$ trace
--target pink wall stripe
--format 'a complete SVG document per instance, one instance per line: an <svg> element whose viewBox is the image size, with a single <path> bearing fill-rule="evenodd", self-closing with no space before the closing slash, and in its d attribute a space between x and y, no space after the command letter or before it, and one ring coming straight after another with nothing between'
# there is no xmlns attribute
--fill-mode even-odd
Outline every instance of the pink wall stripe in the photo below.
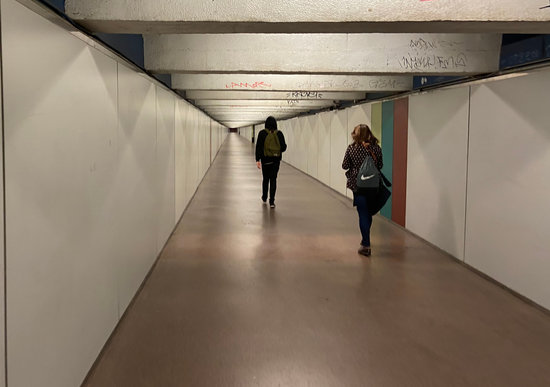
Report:
<svg viewBox="0 0 550 387"><path fill-rule="evenodd" d="M406 202L407 156L408 126L408 98L403 98L394 101L394 124L393 147L392 198L392 213L391 217L394 222L405 227Z"/></svg>

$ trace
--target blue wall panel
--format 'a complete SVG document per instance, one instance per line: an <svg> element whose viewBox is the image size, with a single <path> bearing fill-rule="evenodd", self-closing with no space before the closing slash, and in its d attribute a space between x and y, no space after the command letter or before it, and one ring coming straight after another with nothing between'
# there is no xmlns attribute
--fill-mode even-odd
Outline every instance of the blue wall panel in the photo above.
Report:
<svg viewBox="0 0 550 387"><path fill-rule="evenodd" d="M546 58L550 58L550 35L544 35L544 53Z"/></svg>
<svg viewBox="0 0 550 387"><path fill-rule="evenodd" d="M114 34L98 33L94 35L108 45L130 60L134 63L143 68L144 66L144 54L143 37L139 34Z"/></svg>
<svg viewBox="0 0 550 387"><path fill-rule="evenodd" d="M513 67L540 60L544 57L544 35L540 35L534 37L506 45L503 45L501 50L500 67L502 69Z"/></svg>
<svg viewBox="0 0 550 387"><path fill-rule="evenodd" d="M65 11L65 0L42 0L42 2L50 5L55 8L59 11L64 13Z"/></svg>

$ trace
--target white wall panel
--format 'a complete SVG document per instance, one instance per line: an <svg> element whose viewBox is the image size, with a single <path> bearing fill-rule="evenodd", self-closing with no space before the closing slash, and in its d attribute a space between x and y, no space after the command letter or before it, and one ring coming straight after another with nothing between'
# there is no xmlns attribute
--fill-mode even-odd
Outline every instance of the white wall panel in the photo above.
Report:
<svg viewBox="0 0 550 387"><path fill-rule="evenodd" d="M327 185L330 185L331 145L331 124L332 112L319 113L317 122L318 140L319 140L318 145L318 179Z"/></svg>
<svg viewBox="0 0 550 387"><path fill-rule="evenodd" d="M248 127L241 128L240 131L240 135L249 141L252 141L252 126L246 126Z"/></svg>
<svg viewBox="0 0 550 387"><path fill-rule="evenodd" d="M289 124L293 139L293 150L292 148L293 166L298 169L299 169L299 155L301 151L299 147L300 146L299 141L298 118L294 118L290 120Z"/></svg>
<svg viewBox="0 0 550 387"><path fill-rule="evenodd" d="M290 152L289 156L291 156L291 163L295 168L299 169L299 161L298 157L299 153L299 146L298 135L299 131L297 129L297 125L298 119L294 118L288 121L289 128L288 129L289 133L291 133L292 145L292 149L288 152Z"/></svg>
<svg viewBox="0 0 550 387"><path fill-rule="evenodd" d="M185 131L186 137L186 150L185 154L187 155L186 160L186 189L188 201L192 198L195 192L199 182L198 175L199 166L198 159L199 155L198 148L198 134L197 127L198 123L199 111L188 104L187 114L186 115L187 119Z"/></svg>
<svg viewBox="0 0 550 387"><path fill-rule="evenodd" d="M244 128L240 128L239 131L240 136L248 140L249 141L251 141L251 134L250 127L242 127Z"/></svg>
<svg viewBox="0 0 550 387"><path fill-rule="evenodd" d="M159 190L158 235L157 252L160 252L175 226L175 155L174 151L175 113L175 106L176 98L174 94L156 85L157 90L156 94L157 98L157 139L156 160L157 166L156 170Z"/></svg>
<svg viewBox="0 0 550 387"><path fill-rule="evenodd" d="M218 123L213 120L211 120L211 129L212 141L211 148L212 146L212 151L211 158L212 156L212 161L214 160L217 154L219 143L219 127Z"/></svg>
<svg viewBox="0 0 550 387"><path fill-rule="evenodd" d="M307 136L305 132L304 125L304 118L297 118L294 122L294 127L296 143L296 154L297 168L303 172L307 173L307 151L306 140Z"/></svg>
<svg viewBox="0 0 550 387"><path fill-rule="evenodd" d="M199 111L197 115L196 138L197 142L195 152L197 152L197 179L196 183L199 184L202 179L204 170L204 137L205 139L204 130L204 114Z"/></svg>
<svg viewBox="0 0 550 387"><path fill-rule="evenodd" d="M281 130L283 131L287 145L287 149L283 155L283 160L293 166L293 159L294 145L294 141L292 129L289 120L285 120L280 122Z"/></svg>
<svg viewBox="0 0 550 387"><path fill-rule="evenodd" d="M218 136L217 138L217 123L211 119L210 120L210 129L211 141L210 146L211 150L210 155L210 164L211 164L215 157L217 152Z"/></svg>
<svg viewBox="0 0 550 387"><path fill-rule="evenodd" d="M205 134L205 141L204 145L205 149L204 148L205 160L205 168L203 176L208 170L211 164L212 156L212 149L211 145L212 137L211 124L212 120L207 116L205 114L205 128L204 126Z"/></svg>
<svg viewBox="0 0 550 387"><path fill-rule="evenodd" d="M339 111L329 112L332 114L331 121L331 130L330 134L331 142L331 153L330 183L330 187L334 189L338 192L346 195L346 181L345 172L342 168L342 162L348 143L348 138L349 134L348 127L347 113L344 109Z"/></svg>
<svg viewBox="0 0 550 387"><path fill-rule="evenodd" d="M217 155L220 148L221 148L222 142L223 127L221 124L217 123L217 140L216 155Z"/></svg>
<svg viewBox="0 0 550 387"><path fill-rule="evenodd" d="M252 141L253 132L254 134L254 137L257 137L257 131L255 134L252 126L250 126L246 128L246 138L250 141Z"/></svg>
<svg viewBox="0 0 550 387"><path fill-rule="evenodd" d="M203 130L204 134L203 147L203 152L204 158L203 162L204 164L202 177L206 174L210 165L211 155L210 142L211 138L210 125L210 118L204 114L203 123Z"/></svg>
<svg viewBox="0 0 550 387"><path fill-rule="evenodd" d="M298 152L298 148L297 135L296 128L296 124L297 118L291 120L287 121L288 129L290 136L290 141L287 141L287 152L290 153L292 165L297 168L299 150Z"/></svg>
<svg viewBox="0 0 550 387"><path fill-rule="evenodd" d="M118 319L115 270L116 253L112 246L119 240L112 225L116 215L115 195L117 152L117 104L116 63L27 9L15 1L3 0L1 9L5 108L6 186L8 304L8 332L9 386L73 387L80 385Z"/></svg>
<svg viewBox="0 0 550 387"><path fill-rule="evenodd" d="M202 139L201 146L201 163L202 161L201 168L201 176L200 181L204 177L210 165L210 118L201 112L202 119L201 122L201 130L202 134L201 141Z"/></svg>
<svg viewBox="0 0 550 387"><path fill-rule="evenodd" d="M372 124L371 117L371 108L372 104L360 104L362 105L355 106L346 110L348 113L349 132L351 133L352 129L356 126L360 124L367 124L370 128Z"/></svg>
<svg viewBox="0 0 550 387"><path fill-rule="evenodd" d="M285 141L287 144L287 149L283 155L283 161L291 165L295 165L294 157L295 147L295 142L293 129L291 124L291 120L286 120L278 122L278 124L285 137Z"/></svg>
<svg viewBox="0 0 550 387"><path fill-rule="evenodd" d="M318 166L319 140L318 115L312 115L303 118L303 120L305 131L307 147L306 149L307 153L307 173L311 176L317 179L318 177Z"/></svg>
<svg viewBox="0 0 550 387"><path fill-rule="evenodd" d="M424 94L411 96L409 102L407 193L406 227L416 234L456 257L462 260L464 256L464 242L467 144L468 134L468 109L469 91L468 87L441 90Z"/></svg>
<svg viewBox="0 0 550 387"><path fill-rule="evenodd" d="M549 284L550 264L550 125L550 111L548 107L548 91L550 87L550 71L546 70L522 77L488 83L472 87L467 213L466 262L513 289L545 307L550 309L550 288Z"/></svg>
<svg viewBox="0 0 550 387"><path fill-rule="evenodd" d="M207 149L207 132L209 132L209 128L208 117L204 113L200 112L199 114L200 118L200 127L199 131L200 135L199 154L199 160L200 164L199 173L199 184L206 172L210 157L209 153L209 149Z"/></svg>
<svg viewBox="0 0 550 387"><path fill-rule="evenodd" d="M212 137L213 135L212 142L213 142L212 149L212 160L214 160L217 154L219 148L220 142L220 129L221 129L218 123L214 121L212 121Z"/></svg>
<svg viewBox="0 0 550 387"><path fill-rule="evenodd" d="M202 112L198 111L196 115L194 115L195 121L193 127L195 142L196 140L195 147L193 151L196 162L196 173L195 182L193 188L194 193L199 184L202 179L202 167L203 163L202 159L203 139L203 133L202 126L203 116Z"/></svg>
<svg viewBox="0 0 550 387"><path fill-rule="evenodd" d="M215 131L214 130L213 134L215 137L215 148L213 148L213 158L215 159L221 146L222 142L222 125L214 121L213 123Z"/></svg>
<svg viewBox="0 0 550 387"><path fill-rule="evenodd" d="M5 387L5 341L4 339L6 331L5 320L5 293L4 289L5 281L4 282L5 271L4 258L5 260L4 247L4 209L4 185L3 162L3 144L1 144L0 155L0 178L0 193L1 191L0 214L0 238L0 331L2 335L0 339L0 387ZM0 95L0 114L2 114L2 105L1 92ZM2 86L0 78L0 89ZM0 127L1 131L4 129ZM0 141L4 141L1 138Z"/></svg>
<svg viewBox="0 0 550 387"><path fill-rule="evenodd" d="M158 223L158 207L156 169L156 87L146 78L119 64L118 78L119 84L119 164L116 183L118 197L117 218L117 229L125 231L119 236L118 275L120 314L124 311L156 258L156 239Z"/></svg>
<svg viewBox="0 0 550 387"><path fill-rule="evenodd" d="M176 101L175 122L175 220L179 221L187 204L186 179L186 162L187 164L186 143L187 139L185 133L186 115L188 110L186 101L181 100Z"/></svg>

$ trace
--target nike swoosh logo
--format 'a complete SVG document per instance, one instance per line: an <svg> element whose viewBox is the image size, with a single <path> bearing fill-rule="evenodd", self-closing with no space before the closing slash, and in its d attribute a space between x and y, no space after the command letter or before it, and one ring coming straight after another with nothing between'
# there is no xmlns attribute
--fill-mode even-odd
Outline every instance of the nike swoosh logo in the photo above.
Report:
<svg viewBox="0 0 550 387"><path fill-rule="evenodd" d="M361 175L360 179L361 177L361 180L364 180L362 181L367 180L372 178L376 175L374 174L367 176L366 177L362 175Z"/></svg>

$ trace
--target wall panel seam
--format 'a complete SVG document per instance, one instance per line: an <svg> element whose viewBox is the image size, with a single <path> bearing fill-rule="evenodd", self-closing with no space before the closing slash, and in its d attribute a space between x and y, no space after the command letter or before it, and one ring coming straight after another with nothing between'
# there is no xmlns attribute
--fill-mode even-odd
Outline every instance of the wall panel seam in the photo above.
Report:
<svg viewBox="0 0 550 387"><path fill-rule="evenodd" d="M471 113L471 99L472 87L468 85L468 112L467 116L466 141L466 161L465 165L466 169L465 171L464 208L464 221L463 240L463 244L462 261L466 263L466 247L467 243L466 239L467 231L467 215L468 217L467 209L468 197L469 161L470 139Z"/></svg>
<svg viewBox="0 0 550 387"><path fill-rule="evenodd" d="M4 334L3 338L4 346L4 364L2 365L4 368L4 386L8 385L8 355L7 351L8 347L7 322L7 247L6 214L6 194L5 163L5 142L4 93L3 50L1 43L0 44L0 95L1 103L0 107L1 111L1 152L2 168L1 172L2 186L2 204L3 244L2 258L3 262L3 282L4 299L3 312ZM1 9L0 11L0 42L2 42L3 41L1 15Z"/></svg>
<svg viewBox="0 0 550 387"><path fill-rule="evenodd" d="M116 110L117 124L115 129L116 141L115 147L116 153L116 166L120 165L120 152L119 145L120 141L119 137L121 128L120 121L120 63L116 62ZM115 279L116 299L117 305L118 321L122 318L120 300L119 287L118 266L115 261Z"/></svg>

